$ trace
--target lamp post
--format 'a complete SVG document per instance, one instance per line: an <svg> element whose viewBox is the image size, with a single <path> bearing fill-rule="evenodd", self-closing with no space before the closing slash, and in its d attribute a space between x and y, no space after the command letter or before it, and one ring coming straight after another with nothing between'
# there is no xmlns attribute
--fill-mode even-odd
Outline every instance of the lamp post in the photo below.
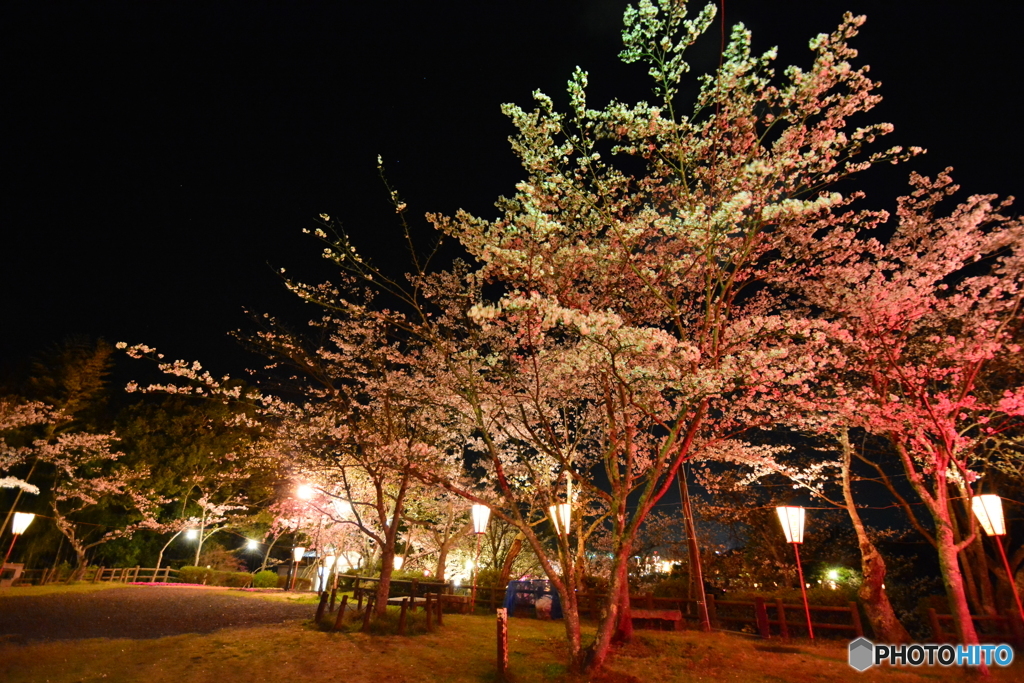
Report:
<svg viewBox="0 0 1024 683"><path fill-rule="evenodd" d="M306 549L300 546L293 549L293 570L289 590L294 590L297 577L298 564L303 558Z"/></svg>
<svg viewBox="0 0 1024 683"><path fill-rule="evenodd" d="M476 552L473 567L473 581L471 602L475 611L476 600L478 568L482 537L486 531L487 526L491 512L488 506L480 504L474 504L472 507L472 519L474 530L476 537Z"/></svg>
<svg viewBox="0 0 1024 683"><path fill-rule="evenodd" d="M1006 533L1005 519L1003 513L1001 499L998 495L990 494L977 495L972 498L972 508L974 513L987 535L995 538L997 543L1007 576L1017 607L1020 618L1024 624L1024 610L1007 557L1004 546L1001 539Z"/></svg>
<svg viewBox="0 0 1024 683"><path fill-rule="evenodd" d="M26 513L14 512L11 530L13 535L12 541L5 556L3 563L0 567L0 571L6 565L13 549L15 543L19 535L23 534L33 520L35 515L32 513Z"/></svg>
<svg viewBox="0 0 1024 683"><path fill-rule="evenodd" d="M787 542L793 546L804 605L808 631L810 640L814 639L813 629L809 606L798 547L803 541L803 536L805 517L805 511L803 507L789 506L782 506L776 508Z"/></svg>

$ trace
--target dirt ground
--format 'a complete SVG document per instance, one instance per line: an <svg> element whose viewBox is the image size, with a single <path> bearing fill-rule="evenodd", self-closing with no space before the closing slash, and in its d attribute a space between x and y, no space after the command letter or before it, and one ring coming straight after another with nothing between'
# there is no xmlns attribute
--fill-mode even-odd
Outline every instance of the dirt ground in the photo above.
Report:
<svg viewBox="0 0 1024 683"><path fill-rule="evenodd" d="M20 596L6 592L0 599L0 641L12 643L99 638L147 639L193 633L209 633L225 628L277 624L290 620L311 619L316 608L309 605L258 599L225 590L180 587L126 586L90 593L62 593L40 596Z"/></svg>

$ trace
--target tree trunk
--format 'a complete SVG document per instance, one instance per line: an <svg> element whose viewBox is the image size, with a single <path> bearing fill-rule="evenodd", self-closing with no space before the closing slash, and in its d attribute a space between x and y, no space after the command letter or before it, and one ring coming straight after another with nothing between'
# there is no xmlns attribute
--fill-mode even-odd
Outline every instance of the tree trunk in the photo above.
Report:
<svg viewBox="0 0 1024 683"><path fill-rule="evenodd" d="M866 615L876 637L886 643L910 643L910 636L895 614L883 585L887 570L884 559L870 539L859 513L856 508L851 486L852 446L849 440L848 431L844 430L839 435L843 456L842 479L844 499L847 511L855 529L860 550L863 581L857 595L863 603Z"/></svg>
<svg viewBox="0 0 1024 683"><path fill-rule="evenodd" d="M629 604L628 564L631 550L631 543L627 541L616 552L611 573L607 598L608 602L607 610L602 614L595 640L586 653L586 670L593 671L603 666L613 643L626 642L632 637L632 628Z"/></svg>
<svg viewBox="0 0 1024 683"><path fill-rule="evenodd" d="M507 553L502 565L499 583L500 586L507 586L510 579L511 572L514 562L520 555L523 543L523 537L520 532L514 539Z"/></svg>
<svg viewBox="0 0 1024 683"><path fill-rule="evenodd" d="M960 642L967 645L979 644L979 640L971 616L962 575L960 571L958 553L955 546L952 529L947 521L936 519L936 539L941 571L955 625Z"/></svg>
<svg viewBox="0 0 1024 683"><path fill-rule="evenodd" d="M439 546L438 558L435 573L435 579L440 582L445 582L446 569L447 555L449 551L449 544L447 540Z"/></svg>
<svg viewBox="0 0 1024 683"><path fill-rule="evenodd" d="M374 615L381 618L386 613L387 601L389 597L391 577L394 569L394 561L395 553L393 545L392 546L383 548L381 554L382 562L380 579L377 588L374 609Z"/></svg>
<svg viewBox="0 0 1024 683"><path fill-rule="evenodd" d="M161 549L158 555L158 560L156 564L156 569L159 570L162 564L162 558L165 551L174 540L181 534L183 530L179 530L167 541Z"/></svg>

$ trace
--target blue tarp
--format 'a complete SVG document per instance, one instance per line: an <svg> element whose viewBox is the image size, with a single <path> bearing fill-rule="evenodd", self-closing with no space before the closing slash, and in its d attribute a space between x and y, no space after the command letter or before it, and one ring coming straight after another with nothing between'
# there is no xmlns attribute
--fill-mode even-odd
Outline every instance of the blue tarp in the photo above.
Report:
<svg viewBox="0 0 1024 683"><path fill-rule="evenodd" d="M514 615L516 604L534 604L537 599L545 595L551 596L552 600L551 619L561 619L563 615L558 592L552 589L549 582L545 580L534 580L532 581L513 581L508 584L503 605L510 617Z"/></svg>

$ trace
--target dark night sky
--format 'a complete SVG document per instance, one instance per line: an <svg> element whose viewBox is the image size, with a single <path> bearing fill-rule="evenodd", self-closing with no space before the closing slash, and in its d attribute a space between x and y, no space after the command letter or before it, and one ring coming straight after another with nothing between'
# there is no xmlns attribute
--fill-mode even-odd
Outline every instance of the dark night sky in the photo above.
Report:
<svg viewBox="0 0 1024 683"><path fill-rule="evenodd" d="M464 208L490 216L494 199L522 177L505 141L512 128L498 108L505 100L529 105L532 88L558 95L576 63L591 72L591 102L645 97L648 80L642 68L617 64L623 0L373 2L50 2L6 2L0 20L3 77L0 230L0 368L10 367L72 332L153 345L175 358L201 359L215 370L235 371L247 364L226 332L245 325L243 306L302 319L307 313L282 290L273 267L317 277L325 273L318 243L300 233L322 211L338 218L376 260L402 263L403 253L375 168L376 154L383 154L391 177L416 214ZM910 168L931 174L949 164L968 191L1008 194L1024 190L1018 97L1024 64L1019 35L1024 7L1004 1L944 2L917 0L728 0L726 19L752 27L757 50L780 45L780 64L810 64L806 40L835 26L846 9L869 17L856 44L886 97L875 118L897 124L893 143L926 146L930 154L907 168L881 173L870 186L879 203L896 197ZM717 26L690 59L699 74L717 62Z"/></svg>

